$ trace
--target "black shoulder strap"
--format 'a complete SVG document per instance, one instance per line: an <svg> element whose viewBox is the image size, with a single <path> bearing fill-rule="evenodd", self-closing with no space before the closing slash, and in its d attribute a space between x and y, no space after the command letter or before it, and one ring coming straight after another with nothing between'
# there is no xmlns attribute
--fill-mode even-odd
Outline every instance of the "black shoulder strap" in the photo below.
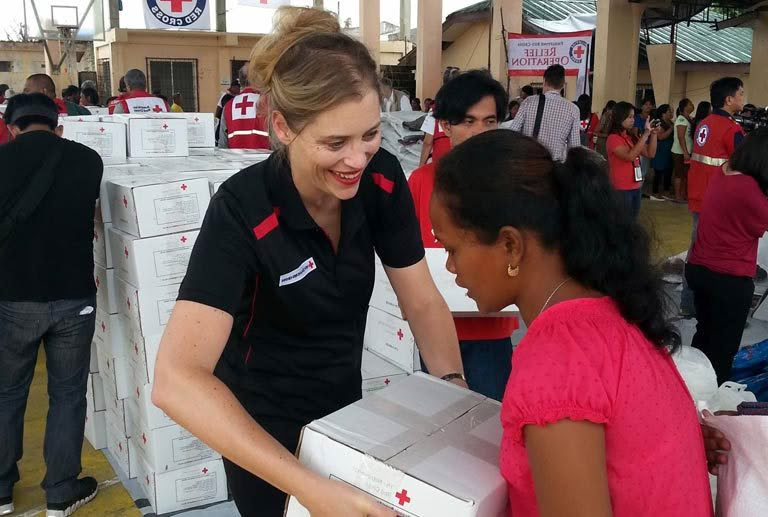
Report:
<svg viewBox="0 0 768 517"><path fill-rule="evenodd" d="M545 104L545 94L539 94L539 99L533 132L532 137L537 140L540 132L541 125Z"/></svg>
<svg viewBox="0 0 768 517"><path fill-rule="evenodd" d="M35 211L52 186L55 177L54 170L63 153L62 145L57 145L50 153L39 169L32 175L27 185L5 213L0 216L0 244L4 243L11 234L17 224L29 218Z"/></svg>

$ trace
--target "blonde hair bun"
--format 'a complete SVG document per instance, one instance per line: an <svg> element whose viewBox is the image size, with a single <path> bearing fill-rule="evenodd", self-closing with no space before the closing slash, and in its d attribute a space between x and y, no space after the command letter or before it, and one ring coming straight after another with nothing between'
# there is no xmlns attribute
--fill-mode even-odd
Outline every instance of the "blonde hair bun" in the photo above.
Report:
<svg viewBox="0 0 768 517"><path fill-rule="evenodd" d="M310 35L321 33L340 33L341 29L337 19L329 12L312 8L284 6L278 9L273 18L273 31L258 42L252 51L249 70L251 83L262 85L269 89L274 71L283 55L296 45L300 41Z"/></svg>

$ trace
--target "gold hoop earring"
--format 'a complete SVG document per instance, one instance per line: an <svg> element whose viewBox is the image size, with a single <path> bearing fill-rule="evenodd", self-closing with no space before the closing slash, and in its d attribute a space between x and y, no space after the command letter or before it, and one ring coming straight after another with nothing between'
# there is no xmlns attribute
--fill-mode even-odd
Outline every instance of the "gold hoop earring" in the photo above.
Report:
<svg viewBox="0 0 768 517"><path fill-rule="evenodd" d="M507 273L509 277L515 277L519 275L519 273L520 269L518 265L513 268L510 263L508 266Z"/></svg>

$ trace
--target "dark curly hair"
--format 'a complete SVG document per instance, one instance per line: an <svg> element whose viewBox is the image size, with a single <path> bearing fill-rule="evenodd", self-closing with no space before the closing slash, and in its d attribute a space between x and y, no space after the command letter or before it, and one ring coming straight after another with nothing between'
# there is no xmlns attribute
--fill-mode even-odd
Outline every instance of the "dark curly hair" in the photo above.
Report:
<svg viewBox="0 0 768 517"><path fill-rule="evenodd" d="M535 232L545 248L559 251L568 275L583 285L611 297L617 304L623 317L640 328L647 338L657 346L672 351L680 346L680 336L665 317L670 299L664 295L660 269L651 264L651 240L647 232L628 215L611 185L605 163L597 154L583 148L571 148L565 163L554 162L548 150L535 140L519 133L501 129L477 135L457 147L438 163L434 192L444 201L455 224L474 233L481 243L495 243L501 227L510 226Z"/></svg>

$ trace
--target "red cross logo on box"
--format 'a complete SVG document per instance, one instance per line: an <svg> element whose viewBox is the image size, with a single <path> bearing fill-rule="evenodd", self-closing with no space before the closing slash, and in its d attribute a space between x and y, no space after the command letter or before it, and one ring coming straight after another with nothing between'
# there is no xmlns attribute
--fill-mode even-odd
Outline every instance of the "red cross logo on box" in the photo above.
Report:
<svg viewBox="0 0 768 517"><path fill-rule="evenodd" d="M128 202L126 197L124 195L123 198L123 203L126 209L128 206Z"/></svg>
<svg viewBox="0 0 768 517"><path fill-rule="evenodd" d="M203 475L204 474L207 474L208 472L208 470L205 466L202 470Z"/></svg>
<svg viewBox="0 0 768 517"><path fill-rule="evenodd" d="M165 123L162 127L167 130L168 129L168 125L166 124Z"/></svg>
<svg viewBox="0 0 768 517"><path fill-rule="evenodd" d="M137 398L140 398L140 391L138 387L136 388ZM146 439L144 436L144 440L146 444Z"/></svg>
<svg viewBox="0 0 768 517"><path fill-rule="evenodd" d="M579 60L580 59L581 59L585 52L585 49L580 45L576 47L573 52Z"/></svg>
<svg viewBox="0 0 768 517"><path fill-rule="evenodd" d="M403 489L401 492L395 494L395 496L398 500L400 506L403 506L407 503L411 502L411 498L407 495L407 490Z"/></svg>
<svg viewBox="0 0 768 517"><path fill-rule="evenodd" d="M185 190L189 187L185 184L183 184L179 187L184 191L187 191Z"/></svg>
<svg viewBox="0 0 768 517"><path fill-rule="evenodd" d="M165 2L170 2L171 10L171 12L175 13L179 13L183 12L183 3L192 1L194 0L159 0Z"/></svg>
<svg viewBox="0 0 768 517"><path fill-rule="evenodd" d="M103 127L102 127L98 130L102 133L106 132L105 131L105 128Z"/></svg>
<svg viewBox="0 0 768 517"><path fill-rule="evenodd" d="M389 385L391 382L387 377L384 382L386 384L384 385Z"/></svg>
<svg viewBox="0 0 768 517"><path fill-rule="evenodd" d="M104 322L102 320L101 325L102 332L105 332L106 330L106 326Z"/></svg>
<svg viewBox="0 0 768 517"><path fill-rule="evenodd" d="M402 340L404 336L404 335L401 329L398 329L397 334L398 340Z"/></svg>
<svg viewBox="0 0 768 517"><path fill-rule="evenodd" d="M180 238L180 240L183 244L186 243L187 239L188 240L185 235Z"/></svg>
<svg viewBox="0 0 768 517"><path fill-rule="evenodd" d="M118 442L118 447L121 452L123 450L122 445L122 443L120 442Z"/></svg>
<svg viewBox="0 0 768 517"><path fill-rule="evenodd" d="M199 117L195 117L194 120L196 123L199 122Z"/></svg>
<svg viewBox="0 0 768 517"><path fill-rule="evenodd" d="M127 305L130 310L131 304L130 298L129 297L127 300Z"/></svg>
<svg viewBox="0 0 768 517"><path fill-rule="evenodd" d="M139 351L138 344L134 344L135 353L138 355Z"/></svg>
<svg viewBox="0 0 768 517"><path fill-rule="evenodd" d="M127 248L128 247L124 247L124 253L127 259L129 256L129 252Z"/></svg>
<svg viewBox="0 0 768 517"><path fill-rule="evenodd" d="M145 433L142 433L142 438L145 445L147 443L147 439Z"/></svg>
<svg viewBox="0 0 768 517"><path fill-rule="evenodd" d="M158 113L165 111L158 105L156 105L152 110L153 112ZM184 0L187 1L191 1L189 0Z"/></svg>

